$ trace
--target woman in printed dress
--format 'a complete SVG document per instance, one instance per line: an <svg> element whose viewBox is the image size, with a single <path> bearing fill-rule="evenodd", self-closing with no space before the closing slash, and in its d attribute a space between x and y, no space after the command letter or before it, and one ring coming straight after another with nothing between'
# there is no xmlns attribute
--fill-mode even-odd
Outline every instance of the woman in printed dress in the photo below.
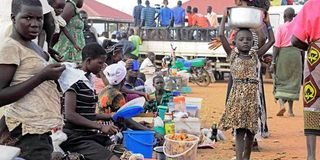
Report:
<svg viewBox="0 0 320 160"><path fill-rule="evenodd" d="M59 41L55 44L54 49L59 52L62 57L63 55L63 60L66 61L76 62L80 62L82 61L81 50L85 45L85 39L83 33L84 23L79 14L79 10L83 5L83 1L85 0L67 0L66 5L61 15L65 20L68 24L64 27L70 32L71 35L74 39L75 40L78 47L75 47L65 34L60 33Z"/></svg>
<svg viewBox="0 0 320 160"><path fill-rule="evenodd" d="M307 55L305 59L304 70L304 85L303 89L304 95L304 131L306 136L307 142L308 156L308 160L316 160L316 136L320 136L320 9L320 0L308 0L302 9L293 21L293 36L291 40L292 44L296 47L301 49L305 51L308 50Z"/></svg>

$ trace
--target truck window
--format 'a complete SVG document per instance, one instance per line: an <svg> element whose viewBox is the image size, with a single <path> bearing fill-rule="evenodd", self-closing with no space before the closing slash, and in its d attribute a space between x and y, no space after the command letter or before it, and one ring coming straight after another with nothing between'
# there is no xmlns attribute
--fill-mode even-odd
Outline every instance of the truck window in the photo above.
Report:
<svg viewBox="0 0 320 160"><path fill-rule="evenodd" d="M271 27L272 26L274 31L276 31L276 30L280 24L284 23L282 21L281 23L281 18L280 14L272 14L268 15L270 16Z"/></svg>

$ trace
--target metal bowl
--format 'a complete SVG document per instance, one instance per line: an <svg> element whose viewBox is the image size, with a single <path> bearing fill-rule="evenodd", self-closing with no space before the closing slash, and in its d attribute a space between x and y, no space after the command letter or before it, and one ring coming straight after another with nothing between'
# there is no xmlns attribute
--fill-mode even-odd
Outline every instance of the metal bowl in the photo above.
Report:
<svg viewBox="0 0 320 160"><path fill-rule="evenodd" d="M265 16L265 11L262 9L254 7L232 7L228 9L229 15L229 22L228 22L231 27L238 28L251 28L253 29L258 28L264 23L263 20Z"/></svg>

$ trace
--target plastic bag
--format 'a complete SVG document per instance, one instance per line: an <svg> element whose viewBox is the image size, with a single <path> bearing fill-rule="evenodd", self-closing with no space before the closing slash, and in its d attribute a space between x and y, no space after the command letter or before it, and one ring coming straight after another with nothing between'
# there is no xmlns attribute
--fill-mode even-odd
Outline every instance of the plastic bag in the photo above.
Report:
<svg viewBox="0 0 320 160"><path fill-rule="evenodd" d="M66 62L62 63L62 64L66 66L66 68L62 73L59 79L58 80L60 86L63 92L63 93L69 89L73 84L80 80L82 80L87 86L93 90L94 89L93 85L88 79L85 75L85 72L79 69L76 69L76 66L78 66L74 63Z"/></svg>
<svg viewBox="0 0 320 160"><path fill-rule="evenodd" d="M155 118L154 119L154 127L164 127L164 123L160 117L159 116Z"/></svg>
<svg viewBox="0 0 320 160"><path fill-rule="evenodd" d="M132 154L129 159L130 160L144 160L144 156L141 154Z"/></svg>
<svg viewBox="0 0 320 160"><path fill-rule="evenodd" d="M61 149L60 144L65 141L67 140L67 135L61 130L59 130L55 132L51 135L53 147L55 152L62 152L60 153L65 154L63 150Z"/></svg>

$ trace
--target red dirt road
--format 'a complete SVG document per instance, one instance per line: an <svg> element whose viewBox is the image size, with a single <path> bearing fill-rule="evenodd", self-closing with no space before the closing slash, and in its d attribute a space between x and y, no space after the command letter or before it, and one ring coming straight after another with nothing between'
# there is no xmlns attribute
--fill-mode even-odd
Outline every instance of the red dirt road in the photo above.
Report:
<svg viewBox="0 0 320 160"><path fill-rule="evenodd" d="M275 116L277 111L278 111L279 105L274 102L272 91L272 84L265 84L265 91L267 107L268 120L268 124L270 135L268 139L263 139L259 142L260 152L253 152L251 159L254 160L306 160L306 148L305 137L303 133L303 117L302 96L300 96L300 101L294 102L294 109L295 117L288 117L287 115L280 117ZM191 84L192 90L192 94L189 94L190 97L198 97L205 98L200 113L200 117L202 121L202 127L209 128L214 121L219 122L220 117L224 109L225 96L226 96L227 83L216 83L204 88ZM233 142L233 138L230 131L223 132L227 138L227 141L218 142L215 149L198 149L198 159L204 160L229 160L236 156L232 146ZM320 137L318 137L317 144L318 144L317 153L317 159L320 159Z"/></svg>

